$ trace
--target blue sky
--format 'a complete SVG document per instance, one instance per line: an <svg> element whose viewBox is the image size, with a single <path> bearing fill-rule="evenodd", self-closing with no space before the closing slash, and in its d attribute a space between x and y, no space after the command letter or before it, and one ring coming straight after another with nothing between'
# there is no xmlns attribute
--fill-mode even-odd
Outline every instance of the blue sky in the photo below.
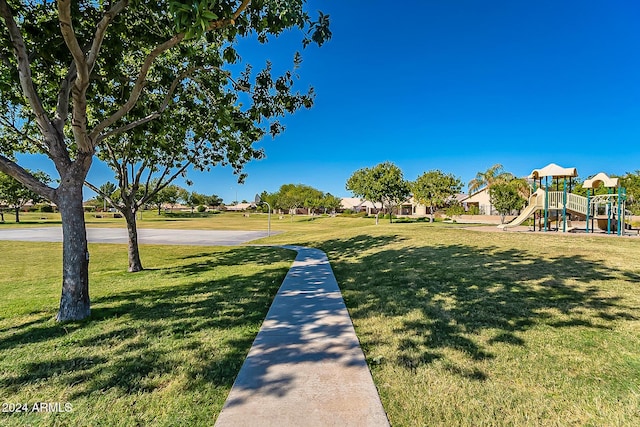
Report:
<svg viewBox="0 0 640 427"><path fill-rule="evenodd" d="M576 167L582 179L601 171L619 174L640 169L640 25L640 3L630 0L542 0L534 1L492 0L411 0L397 3L379 0L312 0L311 9L330 14L333 39L320 49L312 45L302 52L304 61L299 71L301 90L313 85L317 94L315 107L286 118L287 131L274 140L269 137L260 143L268 157L245 168L249 175L244 185L238 185L230 169L218 168L208 173L192 173L193 190L207 194L216 193L228 202L236 198L250 200L260 191L276 191L282 183L302 183L339 196L349 196L344 183L355 170L389 160L397 164L411 181L424 172L435 168L455 174L465 183L497 162L519 177L553 162L565 167ZM277 65L289 66L301 35L294 32L283 36L268 45L241 43L239 49L244 59L260 66L267 57ZM113 178L107 167L95 163L89 177L98 184Z"/></svg>

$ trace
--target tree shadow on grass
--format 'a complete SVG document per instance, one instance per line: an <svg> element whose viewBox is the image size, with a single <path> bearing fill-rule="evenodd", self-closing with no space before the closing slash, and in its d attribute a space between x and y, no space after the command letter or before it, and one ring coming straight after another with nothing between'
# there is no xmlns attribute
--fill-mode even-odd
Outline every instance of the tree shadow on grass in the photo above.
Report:
<svg viewBox="0 0 640 427"><path fill-rule="evenodd" d="M47 380L53 380L68 390L71 399L109 390L123 395L149 392L165 386L179 374L188 390L201 387L203 383L230 388L288 268L268 265L291 260L293 256L287 251L274 251L268 248L237 248L224 255L203 253L199 262L166 270L169 275L191 277L223 265L239 265L249 262L261 265L260 273L238 274L212 280L193 280L186 284L123 292L93 299L92 316L86 321L61 325L46 318L16 326L1 335L0 350L9 358L12 349L32 345L36 353L41 347L55 350L42 350L42 357L36 361L15 362L12 371L0 376L0 389L10 393L18 393L21 388Z"/></svg>
<svg viewBox="0 0 640 427"><path fill-rule="evenodd" d="M193 262L166 269L158 269L168 274L189 275L198 275L213 268L224 266L236 266L249 263L262 266L271 264L282 261L284 256L289 258L292 262L295 257L295 252L289 251L279 251L272 248L268 248L256 246L237 247L232 251L227 250L212 252L203 252L186 256L181 259L186 260L191 260Z"/></svg>
<svg viewBox="0 0 640 427"><path fill-rule="evenodd" d="M541 323L556 328L586 327L601 329L612 328L615 320L638 320L634 307L627 306L621 297L604 292L608 283L617 280L634 281L636 273L608 269L594 261L577 255L560 255L552 259L541 258L525 250L494 247L478 247L455 244L384 249L384 245L368 249L359 238L354 241L336 240L326 242L322 247L332 255L331 261L353 320L382 316L401 319L401 326L394 331L402 338L394 344L392 340L367 333L360 336L364 348L382 343L394 345L397 359L389 362L411 370L443 358L451 372L476 380L486 380L485 372L457 367L445 358L448 351L455 351L472 361L480 361L496 357L491 348L496 343L518 346L528 345L520 334ZM369 250L361 255L348 252L353 245ZM496 334L487 343L478 338L480 333Z"/></svg>

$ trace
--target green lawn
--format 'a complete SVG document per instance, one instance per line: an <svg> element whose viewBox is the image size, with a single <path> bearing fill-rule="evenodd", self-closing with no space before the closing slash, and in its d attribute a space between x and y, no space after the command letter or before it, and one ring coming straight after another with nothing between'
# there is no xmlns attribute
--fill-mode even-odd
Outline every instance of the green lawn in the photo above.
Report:
<svg viewBox="0 0 640 427"><path fill-rule="evenodd" d="M329 256L386 410L393 426L436 425L577 425L613 425L636 426L640 424L640 239L523 233L492 233L430 226L426 224L386 224L355 229L340 227L332 232L325 229L296 235L297 243L321 247ZM285 241L287 234L271 239Z"/></svg>
<svg viewBox="0 0 640 427"><path fill-rule="evenodd" d="M60 414L0 414L0 425L76 425L91 426L172 425L210 426L217 416L273 298L295 255L292 251L266 248L228 248L145 246L143 252L148 270L134 274L126 273L126 247L119 245L91 245L91 280L92 318L86 322L60 325L53 320L59 298L61 250L59 244L0 242L3 269L0 284L0 403L69 402L73 412Z"/></svg>
<svg viewBox="0 0 640 427"><path fill-rule="evenodd" d="M288 218L276 221L273 227L286 232L257 242L310 245L327 251L385 407L393 426L434 425L640 425L640 239L528 233L489 233L436 224L374 224L370 219L297 217L292 223ZM151 269L133 275L126 273L126 251L119 245L92 246L92 283L93 319L80 325L57 325L52 321L59 296L59 245L0 242L4 273L0 280L0 399L72 401L75 412L47 418L37 415L10 418L28 424L59 422L65 426L70 415L91 425L110 424L202 425L214 420L274 294L293 257L290 252L266 248L233 248L143 247L143 262ZM226 228L240 227L242 222L263 225L267 216L224 216L192 221L227 220Z"/></svg>

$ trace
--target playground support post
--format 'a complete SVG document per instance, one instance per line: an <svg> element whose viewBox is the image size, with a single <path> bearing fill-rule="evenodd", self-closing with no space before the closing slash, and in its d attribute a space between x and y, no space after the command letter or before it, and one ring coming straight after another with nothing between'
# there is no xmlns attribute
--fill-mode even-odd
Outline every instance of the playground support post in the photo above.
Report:
<svg viewBox="0 0 640 427"><path fill-rule="evenodd" d="M621 234L621 225L622 227L621 220L621 214L622 194L622 188L618 187L617 209L617 235L620 236Z"/></svg>
<svg viewBox="0 0 640 427"><path fill-rule="evenodd" d="M567 232L566 231L566 227L567 223L566 218L566 213L567 193L567 182L566 177L564 177L563 182L563 208L562 212L563 220L563 233Z"/></svg>
<svg viewBox="0 0 640 427"><path fill-rule="evenodd" d="M587 201L586 220L586 233L589 233L589 220L591 207L590 200L590 189L587 189Z"/></svg>
<svg viewBox="0 0 640 427"><path fill-rule="evenodd" d="M544 206L545 204L544 221L544 231L547 232L548 230L548 204L549 206L548 193L549 189L548 182L548 177L545 177L545 199Z"/></svg>
<svg viewBox="0 0 640 427"><path fill-rule="evenodd" d="M607 204L607 235L611 234L611 209L612 207L611 203L611 199L612 198L608 197ZM608 188L608 194L612 194L612 188Z"/></svg>

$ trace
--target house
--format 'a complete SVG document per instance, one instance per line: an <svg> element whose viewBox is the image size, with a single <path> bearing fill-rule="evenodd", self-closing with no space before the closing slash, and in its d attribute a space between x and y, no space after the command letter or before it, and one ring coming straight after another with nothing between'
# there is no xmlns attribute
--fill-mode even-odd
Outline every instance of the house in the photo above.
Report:
<svg viewBox="0 0 640 427"><path fill-rule="evenodd" d="M382 211L383 208L381 203L375 203L358 198L342 198L341 203L340 210L343 212L347 210L357 213L361 212L365 212L369 215Z"/></svg>
<svg viewBox="0 0 640 427"><path fill-rule="evenodd" d="M255 203L238 203L238 204L231 206L225 206L226 211L235 211L237 212L244 211L257 208Z"/></svg>
<svg viewBox="0 0 640 427"><path fill-rule="evenodd" d="M465 211L469 211L472 206L476 206L480 215L490 215L494 214L492 206L490 200L489 187L485 187L465 197L462 197L458 200L463 207L464 207Z"/></svg>

